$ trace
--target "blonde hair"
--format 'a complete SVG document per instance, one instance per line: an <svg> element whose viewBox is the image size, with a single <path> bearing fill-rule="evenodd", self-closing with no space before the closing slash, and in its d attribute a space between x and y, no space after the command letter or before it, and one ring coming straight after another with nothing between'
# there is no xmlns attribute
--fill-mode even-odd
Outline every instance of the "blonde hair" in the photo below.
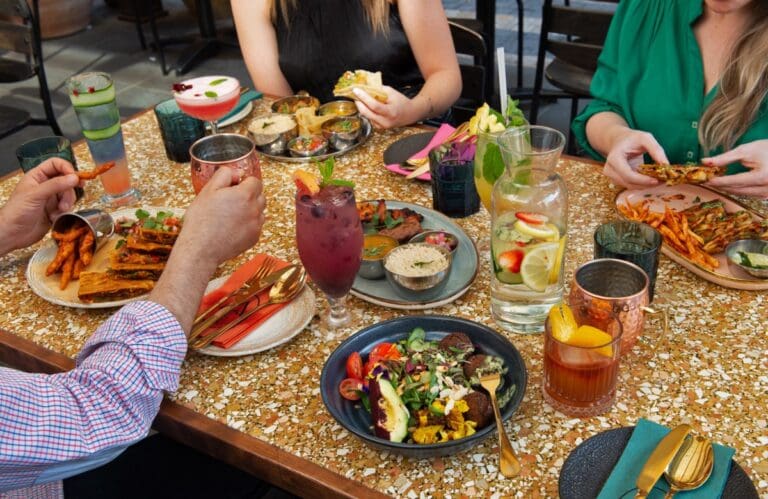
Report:
<svg viewBox="0 0 768 499"><path fill-rule="evenodd" d="M374 33L379 34L387 35L389 31L389 21L388 23L390 4L389 0L359 0L363 5L367 19ZM290 12L297 7L297 0L269 0L269 6L270 16L273 24L278 23L278 1L279 3L279 11L286 26L289 26Z"/></svg>
<svg viewBox="0 0 768 499"><path fill-rule="evenodd" d="M762 103L768 94L768 3L763 0L753 0L751 20L744 33L736 42L729 61L722 74L718 91L700 119L699 140L703 147L710 152L720 146L725 150L732 149L736 142L748 129L756 117Z"/></svg>

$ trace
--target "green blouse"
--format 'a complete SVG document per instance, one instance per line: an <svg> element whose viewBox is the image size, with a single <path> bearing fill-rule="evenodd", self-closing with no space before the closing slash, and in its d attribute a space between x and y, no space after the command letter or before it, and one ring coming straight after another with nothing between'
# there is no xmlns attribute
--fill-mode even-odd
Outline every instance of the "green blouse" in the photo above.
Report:
<svg viewBox="0 0 768 499"><path fill-rule="evenodd" d="M591 92L594 98L572 124L573 131L581 147L596 159L605 160L588 142L586 136L586 123L591 116L600 112L611 111L623 117L631 128L651 132L664 149L671 163L698 163L701 158L710 155L699 145L697 130L700 117L714 96L718 86L705 95L703 66L699 47L693 32L693 25L702 13L702 0L622 0L615 13L591 86ZM763 101L755 121L736 145L768 138L768 98ZM728 174L745 170L740 164L729 165Z"/></svg>

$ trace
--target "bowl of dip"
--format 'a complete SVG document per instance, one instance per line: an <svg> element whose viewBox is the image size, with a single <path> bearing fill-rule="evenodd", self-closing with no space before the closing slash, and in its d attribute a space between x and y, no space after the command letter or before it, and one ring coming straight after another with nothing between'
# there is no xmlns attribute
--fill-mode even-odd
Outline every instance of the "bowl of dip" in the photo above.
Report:
<svg viewBox="0 0 768 499"><path fill-rule="evenodd" d="M321 104L317 98L307 95L295 95L282 98L277 100L272 103L271 107L272 113L287 114L291 115L301 108L308 107L313 107L317 109Z"/></svg>
<svg viewBox="0 0 768 499"><path fill-rule="evenodd" d="M385 257L383 263L386 279L399 295L405 298L418 300L431 299L439 295L447 282L452 266L452 257L450 252L444 247L426 243L408 243L392 249Z"/></svg>
<svg viewBox="0 0 768 499"><path fill-rule="evenodd" d="M310 157L325 154L328 148L328 141L323 137L319 135L313 135L309 136L302 136L296 137L290 140L287 145L288 150L291 156L296 157Z"/></svg>
<svg viewBox="0 0 768 499"><path fill-rule="evenodd" d="M358 274L362 277L368 279L380 279L384 277L384 270L383 261L387 254L393 249L398 246L398 241L391 237L378 234L369 234L364 236L361 265Z"/></svg>
<svg viewBox="0 0 768 499"><path fill-rule="evenodd" d="M337 100L326 103L320 106L317 112L318 116L324 116L331 115L344 117L345 116L358 116L358 109L353 101L341 100Z"/></svg>
<svg viewBox="0 0 768 499"><path fill-rule="evenodd" d="M341 151L347 149L356 143L362 132L362 122L359 117L351 116L346 117L337 117L327 121L322 124L322 131L323 135L334 149Z"/></svg>
<svg viewBox="0 0 768 499"><path fill-rule="evenodd" d="M288 142L298 136L298 126L293 116L285 114L272 113L272 114L261 116L256 118L249 123L248 130L257 148L263 152L274 155L281 155L286 151Z"/></svg>

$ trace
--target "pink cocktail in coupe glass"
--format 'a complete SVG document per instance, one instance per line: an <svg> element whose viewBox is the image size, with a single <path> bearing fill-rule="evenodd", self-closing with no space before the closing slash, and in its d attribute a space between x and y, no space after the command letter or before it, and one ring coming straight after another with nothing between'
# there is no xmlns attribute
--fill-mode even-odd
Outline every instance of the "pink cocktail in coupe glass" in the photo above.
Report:
<svg viewBox="0 0 768 499"><path fill-rule="evenodd" d="M296 196L296 240L301 261L313 281L327 296L331 308L326 320L330 328L336 328L349 321L349 313L345 304L345 298L352 286L361 263L363 236L353 190L348 186L330 185L321 188L314 196L300 190Z"/></svg>
<svg viewBox="0 0 768 499"><path fill-rule="evenodd" d="M213 134L218 133L218 120L227 115L235 106L239 100L240 90L240 85L237 79L225 76L205 76L184 81L173 85L174 97L180 109L187 114L195 118L209 122Z"/></svg>

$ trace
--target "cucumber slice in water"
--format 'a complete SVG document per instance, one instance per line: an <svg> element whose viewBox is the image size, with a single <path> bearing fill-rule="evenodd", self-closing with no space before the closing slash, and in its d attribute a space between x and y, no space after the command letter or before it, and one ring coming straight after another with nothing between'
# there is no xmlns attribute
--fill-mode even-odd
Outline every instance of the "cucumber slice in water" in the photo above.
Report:
<svg viewBox="0 0 768 499"><path fill-rule="evenodd" d="M120 124L119 122L114 125L104 129L94 130L83 130L83 134L87 139L94 140L102 140L107 139L117 134L120 130Z"/></svg>

